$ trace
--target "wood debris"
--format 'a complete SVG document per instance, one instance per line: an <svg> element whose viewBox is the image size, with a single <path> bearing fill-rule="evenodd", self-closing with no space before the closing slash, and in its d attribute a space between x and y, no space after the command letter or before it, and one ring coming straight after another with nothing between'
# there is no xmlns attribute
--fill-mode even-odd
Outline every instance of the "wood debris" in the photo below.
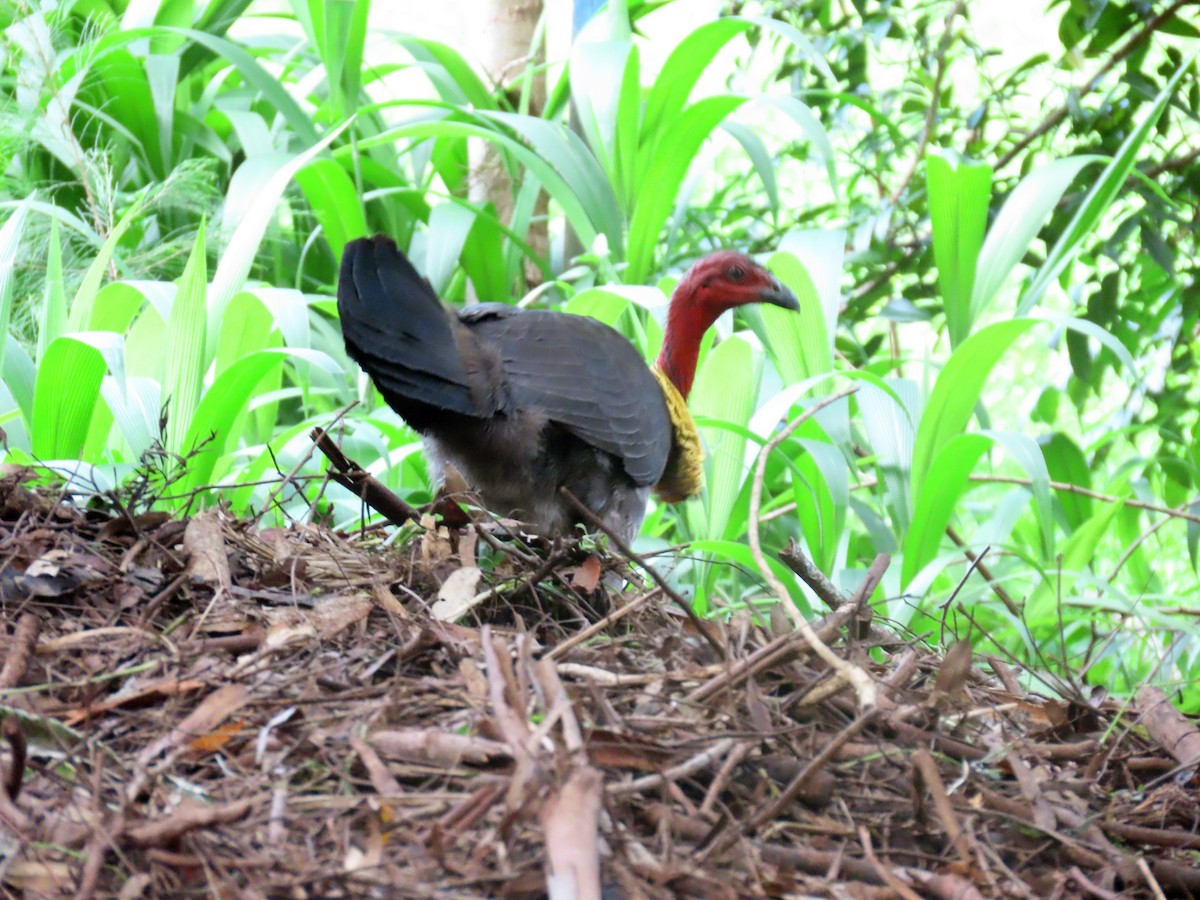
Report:
<svg viewBox="0 0 1200 900"><path fill-rule="evenodd" d="M1200 731L1160 691L1146 687L1131 703L1104 697L1050 698L1029 694L1003 662L972 665L964 648L944 656L913 638L889 633L848 598L812 627L824 643L871 674L879 703L863 713L805 641L762 620L692 623L613 554L562 544L539 554L472 525L434 531L393 548L375 536L340 535L312 526L264 531L211 511L185 524L149 514L107 514L56 503L8 478L0 481L0 885L4 895L382 897L1118 897L1200 896ZM429 611L438 602L462 604L465 620L441 622Z"/></svg>

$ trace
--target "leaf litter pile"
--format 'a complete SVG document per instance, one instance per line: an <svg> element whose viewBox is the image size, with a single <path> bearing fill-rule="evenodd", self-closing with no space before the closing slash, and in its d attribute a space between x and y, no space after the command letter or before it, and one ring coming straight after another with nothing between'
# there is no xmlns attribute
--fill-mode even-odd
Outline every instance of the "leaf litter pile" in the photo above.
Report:
<svg viewBox="0 0 1200 900"><path fill-rule="evenodd" d="M1200 733L1156 690L1144 689L1133 702L1052 700L1022 691L1017 675L998 660L971 662L964 644L942 657L918 639L889 632L850 598L825 597L837 607L813 625L839 663L868 673L876 701L869 708L793 627L739 617L699 624L619 554L579 542L532 549L496 528L408 529L390 545L382 532L346 535L313 526L263 530L210 510L190 520L77 508L8 478L0 481L0 602L0 892L12 897L758 897L1200 897Z"/></svg>

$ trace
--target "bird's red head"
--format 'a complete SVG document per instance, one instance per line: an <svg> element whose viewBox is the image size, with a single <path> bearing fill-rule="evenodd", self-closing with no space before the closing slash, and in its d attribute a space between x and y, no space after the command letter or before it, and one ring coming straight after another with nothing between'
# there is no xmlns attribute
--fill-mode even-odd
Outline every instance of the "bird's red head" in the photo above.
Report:
<svg viewBox="0 0 1200 900"><path fill-rule="evenodd" d="M672 294L662 350L657 364L686 399L694 378L700 343L706 331L722 313L735 307L751 303L766 303L798 311L799 305L796 296L766 269L745 255L734 251L720 251L700 259L689 269Z"/></svg>

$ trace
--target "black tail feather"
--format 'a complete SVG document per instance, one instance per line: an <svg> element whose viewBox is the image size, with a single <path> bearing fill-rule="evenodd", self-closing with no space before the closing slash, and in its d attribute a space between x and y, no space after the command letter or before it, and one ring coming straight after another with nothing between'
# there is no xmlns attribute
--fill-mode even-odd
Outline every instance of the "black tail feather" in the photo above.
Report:
<svg viewBox="0 0 1200 900"><path fill-rule="evenodd" d="M344 250L338 287L338 309L348 354L368 373L388 403L412 424L431 408L475 416L481 415L471 388L469 372L456 339L451 315L424 279L390 238L378 236L351 241Z"/></svg>

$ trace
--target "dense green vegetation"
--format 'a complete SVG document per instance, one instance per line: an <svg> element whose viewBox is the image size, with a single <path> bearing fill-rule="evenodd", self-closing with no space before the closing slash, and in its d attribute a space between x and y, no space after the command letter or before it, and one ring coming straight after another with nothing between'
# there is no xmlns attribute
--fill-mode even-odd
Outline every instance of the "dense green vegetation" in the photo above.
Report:
<svg viewBox="0 0 1200 900"><path fill-rule="evenodd" d="M683 506L651 509L641 541L646 548L690 542L672 576L709 612L767 600L747 542L753 529L770 555L793 537L844 589L853 590L878 552L894 558L875 599L879 613L935 642L959 635L1069 682L1091 681L1121 692L1158 678L1200 709L1197 556L1200 539L1200 397L1193 371L1200 303L1196 238L1200 191L1196 11L1183 3L1070 0L1051 9L1061 51L1001 71L962 3L745 3L679 37L658 73L645 72L637 23L659 3L605 10L579 37L568 57L493 86L453 46L394 34L376 61L367 40L368 0L292 0L270 37L233 38L250 0L39 3L6 3L0 313L10 335L3 349L0 413L10 462L37 462L99 490L150 476L161 504L183 509L223 499L238 511L352 524L363 514L357 499L327 484L306 434L361 399L339 422L346 452L415 504L431 495L416 436L379 401L342 351L331 294L345 240L383 230L406 246L445 298L517 299L599 317L621 328L650 357L658 349L665 296L684 264L719 245L761 252L802 300L801 318L768 307L727 323L703 362L691 403L709 448L706 495ZM470 142L490 143L512 176L511 214L470 198ZM781 424L848 385L858 390L805 422L765 460L760 522L749 521L756 455ZM530 227L548 216L549 253L529 242ZM532 115L531 78L546 75L546 103ZM796 604L809 611L805 590L779 565Z"/></svg>

